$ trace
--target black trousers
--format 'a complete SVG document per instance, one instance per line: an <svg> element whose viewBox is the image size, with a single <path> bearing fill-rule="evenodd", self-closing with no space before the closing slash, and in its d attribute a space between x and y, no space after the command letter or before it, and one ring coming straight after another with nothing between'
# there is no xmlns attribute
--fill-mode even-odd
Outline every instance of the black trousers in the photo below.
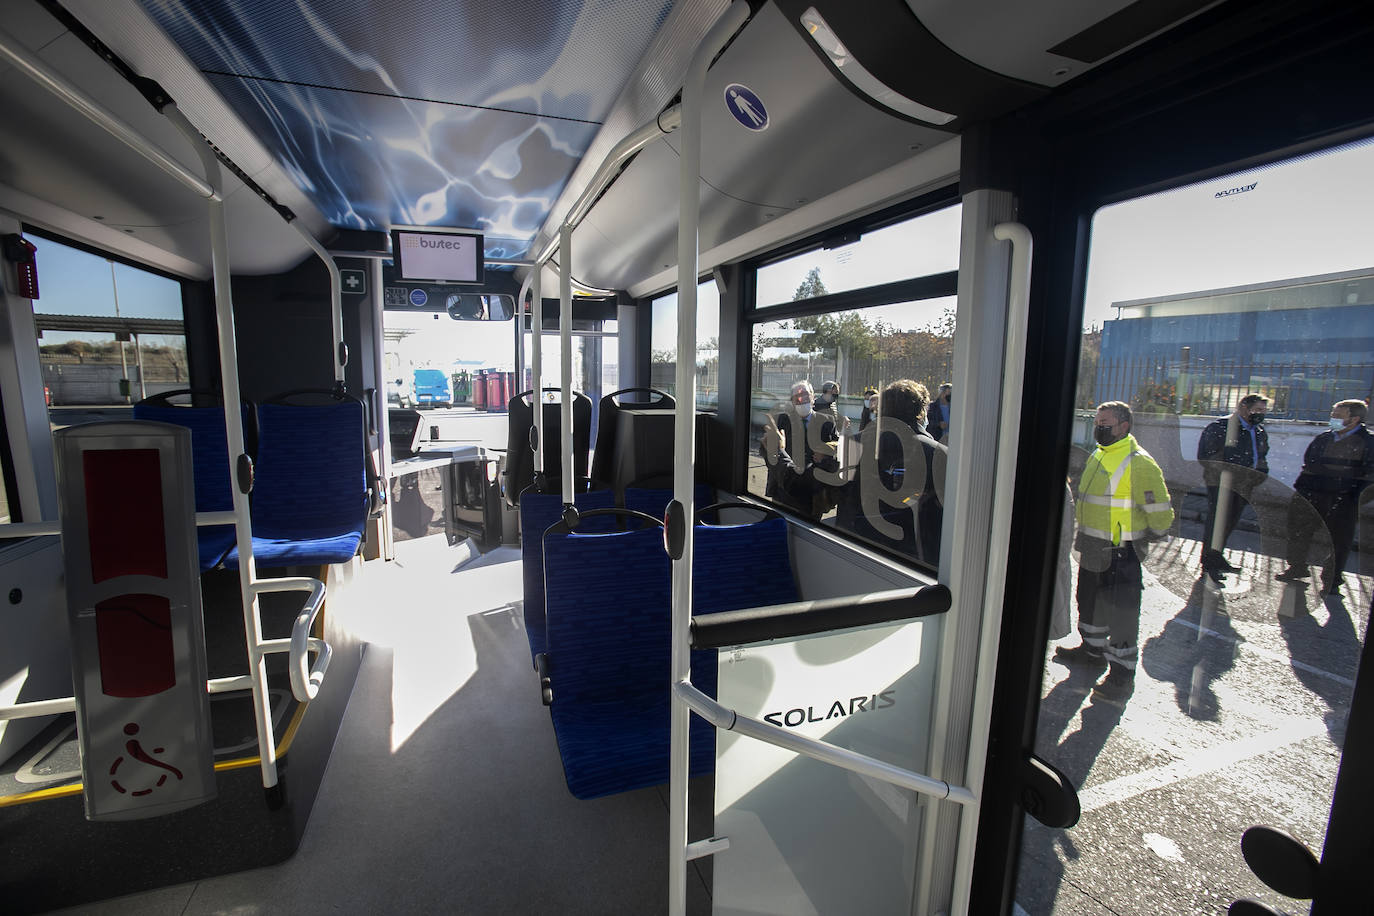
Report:
<svg viewBox="0 0 1374 916"><path fill-rule="evenodd" d="M1219 518L1218 511L1223 489L1219 486L1207 486L1207 506L1203 532L1202 565L1204 569L1218 568L1224 561L1222 551L1235 529L1241 513L1248 504L1248 499L1234 489L1227 488L1227 506ZM1214 544L1221 545L1214 548Z"/></svg>
<svg viewBox="0 0 1374 916"><path fill-rule="evenodd" d="M1345 494L1311 493L1297 492L1294 496L1289 508L1289 544L1288 559L1290 566L1302 567L1307 565L1309 544L1319 524L1324 524L1331 538L1333 553L1331 565L1327 569L1325 578L1331 579L1344 570L1353 542L1358 513L1358 500Z"/></svg>
<svg viewBox="0 0 1374 916"><path fill-rule="evenodd" d="M1095 546L1091 542L1081 545L1081 560L1078 579L1077 600L1079 615L1079 632L1085 644L1103 652L1109 662L1133 672L1137 665L1140 604L1143 585L1141 566L1135 547L1129 543L1121 547Z"/></svg>

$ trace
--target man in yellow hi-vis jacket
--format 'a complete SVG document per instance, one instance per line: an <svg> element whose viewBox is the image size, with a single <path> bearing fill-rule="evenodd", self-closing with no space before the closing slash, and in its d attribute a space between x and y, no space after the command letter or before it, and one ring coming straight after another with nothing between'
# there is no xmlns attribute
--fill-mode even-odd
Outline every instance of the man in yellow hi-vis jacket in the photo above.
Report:
<svg viewBox="0 0 1374 916"><path fill-rule="evenodd" d="M1108 700L1123 701L1132 693L1137 662L1140 602L1143 585L1140 561L1147 542L1167 535L1175 519L1161 469L1131 434L1132 410L1125 402L1105 402L1097 409L1094 435L1098 446L1086 463L1078 491L1076 518L1078 529L1076 544L1081 556L1077 598L1081 644L1073 648L1061 648L1054 653L1057 660L1098 672L1110 667L1107 677L1096 687L1096 693Z"/></svg>

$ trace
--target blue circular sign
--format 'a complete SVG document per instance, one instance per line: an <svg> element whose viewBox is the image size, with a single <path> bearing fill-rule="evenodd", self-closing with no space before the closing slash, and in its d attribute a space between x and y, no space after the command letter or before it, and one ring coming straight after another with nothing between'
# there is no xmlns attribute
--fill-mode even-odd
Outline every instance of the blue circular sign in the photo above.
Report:
<svg viewBox="0 0 1374 916"><path fill-rule="evenodd" d="M424 306L428 300L428 296L424 289L420 288L410 290L409 299L412 305L417 307Z"/></svg>
<svg viewBox="0 0 1374 916"><path fill-rule="evenodd" d="M765 106L757 94L743 84L729 84L724 90L724 100L727 108L735 119L743 126L752 131L763 131L768 125L768 114Z"/></svg>

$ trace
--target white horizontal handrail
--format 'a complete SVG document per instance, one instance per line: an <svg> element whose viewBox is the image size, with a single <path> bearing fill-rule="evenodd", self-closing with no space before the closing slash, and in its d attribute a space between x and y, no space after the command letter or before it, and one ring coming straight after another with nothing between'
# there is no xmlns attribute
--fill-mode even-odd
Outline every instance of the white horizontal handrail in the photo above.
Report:
<svg viewBox="0 0 1374 916"><path fill-rule="evenodd" d="M718 703L686 681L679 681L674 688L678 698L699 715L717 728L733 731L853 772L939 799L946 799L965 805L976 805L977 797L970 790L884 762L872 757L809 738L743 715Z"/></svg>
<svg viewBox="0 0 1374 916"><path fill-rule="evenodd" d="M0 721L30 718L61 714L75 711L76 705L74 696L23 703L0 707ZM207 693L211 695L223 694L252 689L253 680L250 674L212 679L207 682Z"/></svg>

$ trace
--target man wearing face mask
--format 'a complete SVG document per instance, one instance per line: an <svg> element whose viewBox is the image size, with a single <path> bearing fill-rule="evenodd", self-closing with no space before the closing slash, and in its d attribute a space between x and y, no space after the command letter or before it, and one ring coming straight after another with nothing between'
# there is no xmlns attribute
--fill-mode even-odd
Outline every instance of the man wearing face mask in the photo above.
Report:
<svg viewBox="0 0 1374 916"><path fill-rule="evenodd" d="M833 473L840 468L834 451L838 437L832 417L814 411L812 385L807 381L799 381L792 386L787 404L773 419L772 427L765 431L762 446L770 471L767 495L811 518L817 519L829 509L829 489L815 478L816 468Z"/></svg>
<svg viewBox="0 0 1374 916"><path fill-rule="evenodd" d="M1138 653L1139 612L1143 586L1141 559L1147 542L1168 535L1175 518L1160 468L1131 434L1133 414L1127 403L1115 401L1101 404L1096 411L1094 437L1098 446L1088 459L1078 489L1076 512L1078 531L1076 546L1081 556L1077 588L1080 646L1056 649L1055 660L1098 674L1109 668L1108 676L1094 689L1105 700L1121 703L1133 692Z"/></svg>
<svg viewBox="0 0 1374 916"><path fill-rule="evenodd" d="M1224 573L1241 571L1226 560L1222 552L1254 490L1266 477L1268 470L1267 455L1269 448L1268 435L1263 425L1269 401L1262 395L1251 393L1240 398L1233 415L1215 420L1204 429L1199 440L1197 458L1202 464L1208 499L1203 532L1202 569L1216 584L1224 584Z"/></svg>
<svg viewBox="0 0 1374 916"><path fill-rule="evenodd" d="M1337 402L1331 409L1328 430L1316 437L1306 450L1302 470L1294 485L1295 494L1289 510L1289 568L1277 577L1284 582L1308 578L1307 552L1318 518L1325 524L1332 542L1333 557L1322 578L1322 594L1335 595L1342 583L1341 575L1353 541L1361 493L1374 479L1374 434L1365 426L1369 409L1363 401L1353 399Z"/></svg>
<svg viewBox="0 0 1374 916"><path fill-rule="evenodd" d="M876 387L869 386L864 389L863 394L864 400L860 418L859 429L861 433L876 416L878 407L879 393Z"/></svg>
<svg viewBox="0 0 1374 916"><path fill-rule="evenodd" d="M838 383L832 380L826 380L822 385L814 400L814 409L817 414L824 413L837 429L847 433L850 426L849 417L840 417L837 405L840 395Z"/></svg>

